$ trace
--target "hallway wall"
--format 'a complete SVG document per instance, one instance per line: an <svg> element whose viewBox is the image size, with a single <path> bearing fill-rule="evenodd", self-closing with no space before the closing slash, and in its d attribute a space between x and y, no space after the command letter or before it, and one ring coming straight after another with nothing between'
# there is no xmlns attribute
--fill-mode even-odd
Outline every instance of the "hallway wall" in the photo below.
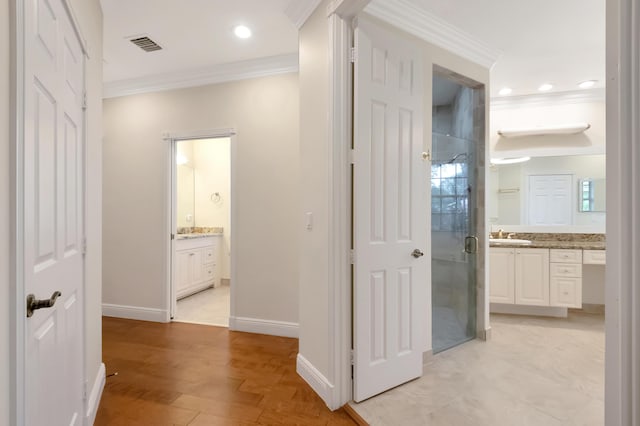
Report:
<svg viewBox="0 0 640 426"><path fill-rule="evenodd" d="M183 89L112 98L104 101L105 135L104 158L104 271L103 303L122 312L131 306L134 315L147 315L150 319L161 320L166 317L168 305L166 276L168 241L166 218L169 143L161 138L164 132L175 134L197 131L230 128L237 130L236 182L236 275L234 279L236 317L257 320L259 324L287 330L297 335L298 309L298 242L296 224L299 195L298 74L284 74L275 76Z"/></svg>

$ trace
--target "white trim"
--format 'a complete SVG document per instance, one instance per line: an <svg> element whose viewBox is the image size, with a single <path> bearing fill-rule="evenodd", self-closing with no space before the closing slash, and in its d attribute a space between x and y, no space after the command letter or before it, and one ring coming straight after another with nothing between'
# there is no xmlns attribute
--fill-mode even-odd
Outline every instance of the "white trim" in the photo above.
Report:
<svg viewBox="0 0 640 426"><path fill-rule="evenodd" d="M166 141L184 140L201 139L213 139L218 138L231 137L236 135L236 130L233 128L221 128L223 129L203 130L191 131L187 132L173 133L162 133L162 139Z"/></svg>
<svg viewBox="0 0 640 426"><path fill-rule="evenodd" d="M304 356L299 353L296 360L296 371L332 410L338 409L341 405L333 406L328 401L334 401L335 389L334 387L321 372L312 365Z"/></svg>
<svg viewBox="0 0 640 426"><path fill-rule="evenodd" d="M607 145L607 224L607 256L605 302L605 425L610 426L640 425L640 328L640 291L638 285L640 278L640 196L640 174L637 169L640 164L640 119L640 64L638 60L640 49L640 17L637 0L608 0L606 13L607 67L606 135Z"/></svg>
<svg viewBox="0 0 640 426"><path fill-rule="evenodd" d="M229 330L252 333L294 338L298 338L298 333L299 325L296 323L262 319L230 316L229 321Z"/></svg>
<svg viewBox="0 0 640 426"><path fill-rule="evenodd" d="M164 323L167 322L168 312L166 309L161 309L132 306L102 303L102 316L139 320L145 321L160 322Z"/></svg>
<svg viewBox="0 0 640 426"><path fill-rule="evenodd" d="M503 314L520 315L543 316L566 318L568 314L568 309L564 307L532 306L526 305L502 304L498 303L490 303L490 312L493 313Z"/></svg>
<svg viewBox="0 0 640 426"><path fill-rule="evenodd" d="M353 31L349 22L334 13L329 18L330 79L331 95L329 106L329 132L332 141L328 144L329 176L329 207L328 226L330 230L328 250L329 268L328 298L330 302L328 315L329 323L329 377L335 386L330 399L323 399L331 409L337 409L352 399L351 356L352 343L351 338L351 304L351 264L349 258L351 249L351 167L350 156L352 141L352 68L349 57Z"/></svg>
<svg viewBox="0 0 640 426"><path fill-rule="evenodd" d="M309 18L313 12L320 4L322 0L290 0L284 12L286 16L290 19L294 26L299 30Z"/></svg>
<svg viewBox="0 0 640 426"><path fill-rule="evenodd" d="M105 364L101 363L89 395L87 395L86 406L86 411L84 424L87 426L93 425L95 421L101 398L106 381L106 371Z"/></svg>
<svg viewBox="0 0 640 426"><path fill-rule="evenodd" d="M501 55L500 51L480 41L475 37L452 25L440 18L413 4L408 0L374 0L365 8L365 12L424 40L480 65L487 68L491 68Z"/></svg>
<svg viewBox="0 0 640 426"><path fill-rule="evenodd" d="M605 102L605 88L595 88L586 90L572 91L554 92L542 94L537 94L516 96L496 97L490 99L490 108L493 110L498 110L519 108L542 107L551 107L560 104L571 104Z"/></svg>
<svg viewBox="0 0 640 426"><path fill-rule="evenodd" d="M108 82L103 85L103 99L129 95L192 87L268 76L289 73L298 72L298 54L292 54L282 55L217 65L212 67L168 73L153 76Z"/></svg>

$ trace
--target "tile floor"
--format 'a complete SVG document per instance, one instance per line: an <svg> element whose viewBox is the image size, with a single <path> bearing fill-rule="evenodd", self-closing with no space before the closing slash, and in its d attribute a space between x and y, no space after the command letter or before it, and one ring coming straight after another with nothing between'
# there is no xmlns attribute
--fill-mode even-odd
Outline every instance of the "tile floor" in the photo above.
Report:
<svg viewBox="0 0 640 426"><path fill-rule="evenodd" d="M177 309L174 317L174 321L212 325L228 327L229 323L230 307L230 286L226 283L217 288L210 288L182 299L177 302Z"/></svg>
<svg viewBox="0 0 640 426"><path fill-rule="evenodd" d="M571 312L567 319L499 315L491 315L492 337L488 342L475 340L431 357L425 366L423 377L358 404L352 403L353 408L372 425L488 426L565 425L600 426L604 424L604 315Z"/></svg>

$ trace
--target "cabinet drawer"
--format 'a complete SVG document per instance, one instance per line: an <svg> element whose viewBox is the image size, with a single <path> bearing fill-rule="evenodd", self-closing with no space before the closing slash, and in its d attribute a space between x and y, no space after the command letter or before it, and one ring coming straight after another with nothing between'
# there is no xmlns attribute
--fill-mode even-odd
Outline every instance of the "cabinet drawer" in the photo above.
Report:
<svg viewBox="0 0 640 426"><path fill-rule="evenodd" d="M582 308L582 279L575 277L552 277L550 281L550 306L574 308Z"/></svg>
<svg viewBox="0 0 640 426"><path fill-rule="evenodd" d="M555 249L550 249L550 261L557 263L582 263L582 250L577 250Z"/></svg>
<svg viewBox="0 0 640 426"><path fill-rule="evenodd" d="M550 263L550 277L582 277L582 264L572 263Z"/></svg>
<svg viewBox="0 0 640 426"><path fill-rule="evenodd" d="M209 264L211 263L215 264L215 248L213 247L209 247L204 249L204 262L205 264Z"/></svg>
<svg viewBox="0 0 640 426"><path fill-rule="evenodd" d="M583 255L583 264L595 264L602 265L606 264L606 250L584 250Z"/></svg>
<svg viewBox="0 0 640 426"><path fill-rule="evenodd" d="M212 280L214 277L215 273L215 269L213 265L208 265L210 266L205 266L204 269L205 280L208 281Z"/></svg>

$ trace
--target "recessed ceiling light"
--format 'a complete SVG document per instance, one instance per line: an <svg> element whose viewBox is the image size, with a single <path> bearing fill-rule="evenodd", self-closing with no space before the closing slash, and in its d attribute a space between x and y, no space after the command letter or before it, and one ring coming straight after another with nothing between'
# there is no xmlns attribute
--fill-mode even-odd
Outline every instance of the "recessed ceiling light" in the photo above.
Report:
<svg viewBox="0 0 640 426"><path fill-rule="evenodd" d="M596 80L586 80L588 81L584 81L578 84L579 87L584 89L593 87L596 83Z"/></svg>
<svg viewBox="0 0 640 426"><path fill-rule="evenodd" d="M245 39L251 37L252 33L250 29L247 27L243 25L239 25L234 28L234 33L238 38Z"/></svg>
<svg viewBox="0 0 640 426"><path fill-rule="evenodd" d="M508 87L505 87L501 89L500 88L499 95L508 95L512 93L512 89Z"/></svg>
<svg viewBox="0 0 640 426"><path fill-rule="evenodd" d="M541 91L548 91L552 89L553 87L553 85L549 83L545 83L540 86L539 86L538 90Z"/></svg>

